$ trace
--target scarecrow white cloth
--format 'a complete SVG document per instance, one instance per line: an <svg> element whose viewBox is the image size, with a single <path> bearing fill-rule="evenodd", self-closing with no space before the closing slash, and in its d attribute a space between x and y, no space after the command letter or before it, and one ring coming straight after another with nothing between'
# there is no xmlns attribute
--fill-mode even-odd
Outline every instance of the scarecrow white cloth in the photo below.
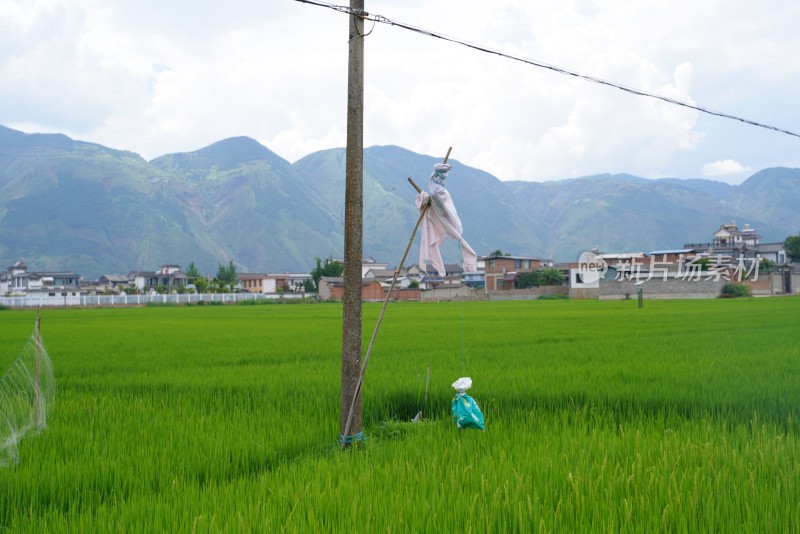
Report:
<svg viewBox="0 0 800 534"><path fill-rule="evenodd" d="M421 270L425 271L429 260L439 275L443 277L446 273L444 263L439 248L442 243L449 237L458 240L461 246L462 262L464 272L475 272L477 268L477 256L475 252L462 236L462 225L453 202L449 193L444 186L448 171L452 168L449 164L439 164L434 165L434 172L430 177L429 194L421 191L416 198L416 205L419 210L430 200L430 208L426 210L425 215L421 223L421 239L419 265Z"/></svg>

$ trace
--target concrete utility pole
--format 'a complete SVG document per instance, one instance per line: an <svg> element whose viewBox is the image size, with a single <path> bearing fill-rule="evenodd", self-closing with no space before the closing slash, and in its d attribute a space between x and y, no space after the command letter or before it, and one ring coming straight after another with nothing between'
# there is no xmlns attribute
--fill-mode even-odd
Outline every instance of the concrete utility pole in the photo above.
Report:
<svg viewBox="0 0 800 534"><path fill-rule="evenodd" d="M349 25L349 46L346 163L344 270L341 406L340 421L340 442L345 448L358 441L362 428L361 398L354 399L361 368L362 324L361 274L363 235L363 146L364 20L356 15L351 15ZM351 0L350 7L354 13L363 13L365 0ZM347 421L351 406L354 406L349 426Z"/></svg>

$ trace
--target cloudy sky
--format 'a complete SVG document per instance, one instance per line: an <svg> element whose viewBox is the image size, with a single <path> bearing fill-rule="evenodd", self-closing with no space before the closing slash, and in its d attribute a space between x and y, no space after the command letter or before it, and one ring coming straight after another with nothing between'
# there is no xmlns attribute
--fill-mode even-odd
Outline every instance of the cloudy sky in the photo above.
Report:
<svg viewBox="0 0 800 534"><path fill-rule="evenodd" d="M291 162L320 149L345 146L348 16L335 11L290 0L249 1L0 0L0 124L27 132L61 132L78 139L136 152L148 160L170 152L192 151L230 136L249 135ZM378 23L365 41L365 146L391 144L438 157L453 145L452 159L488 171L503 180L549 180L604 173L628 173L646 177L705 177L737 184L760 169L777 166L800 167L800 139L627 93ZM790 0L655 0L636 2L619 0L495 1L459 0L365 0L368 12L527 58L800 133L800 3Z"/></svg>

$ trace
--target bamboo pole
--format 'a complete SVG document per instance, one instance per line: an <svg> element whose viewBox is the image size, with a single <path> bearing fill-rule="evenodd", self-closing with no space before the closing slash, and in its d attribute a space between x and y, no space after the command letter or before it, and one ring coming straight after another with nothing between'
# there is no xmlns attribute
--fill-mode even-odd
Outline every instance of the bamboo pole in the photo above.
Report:
<svg viewBox="0 0 800 534"><path fill-rule="evenodd" d="M401 260L394 272L391 284L385 298L374 330L369 343L358 379L343 434L345 436L349 435L350 428L356 403L360 399L363 380L367 365L380 327L393 289L395 285L399 272L405 261L417 231L427 211L430 207L430 201L420 209L420 215L413 230L405 249ZM419 194L421 189L409 176L408 180ZM447 152L442 163L446 163L453 147L449 147Z"/></svg>

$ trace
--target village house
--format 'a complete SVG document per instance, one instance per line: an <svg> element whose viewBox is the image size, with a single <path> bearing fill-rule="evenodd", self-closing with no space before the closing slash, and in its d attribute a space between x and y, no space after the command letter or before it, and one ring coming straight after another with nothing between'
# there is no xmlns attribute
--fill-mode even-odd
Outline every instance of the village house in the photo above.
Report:
<svg viewBox="0 0 800 534"><path fill-rule="evenodd" d="M519 275L537 270L544 265L549 265L550 262L546 262L540 258L524 256L517 256L493 255L480 258L484 261L485 269L485 287L487 292L492 292L510 290L515 288L515 283Z"/></svg>
<svg viewBox="0 0 800 534"><path fill-rule="evenodd" d="M679 266L693 260L697 257L697 251L692 248L683 248L679 249L666 249L650 251L646 255L648 263L658 262L667 266L669 270L680 270Z"/></svg>
<svg viewBox="0 0 800 534"><path fill-rule="evenodd" d="M757 255L762 259L768 260L778 266L786 266L789 262L789 257L783 242L778 243L758 243L756 246Z"/></svg>
<svg viewBox="0 0 800 534"><path fill-rule="evenodd" d="M683 246L695 249L699 255L710 257L720 257L729 258L732 262L746 259L766 259L778 266L783 266L789 263L789 258L783 242L760 243L761 236L749 224L745 224L740 230L734 220L729 223L724 224L713 234L711 242L697 243L690 243Z"/></svg>
<svg viewBox="0 0 800 534"><path fill-rule="evenodd" d="M761 243L759 234L749 224L741 228L734 221L719 226L708 243L688 243L681 248L634 252L604 253L596 249L591 250L607 266L602 277L585 275L579 263L562 264L557 267L568 276L569 295L573 298L630 298L641 288L649 298L698 298L716 294L719 283L736 279L751 286L754 294L765 295L796 293L800 286L800 273L790 261L784 243ZM407 271L400 269L391 298L399 300L420 300L473 297L476 288L485 288L485 293L513 297L520 275L553 265L552 261L530 256L492 255L478 258L478 271L465 274L460 264L446 264L443 278L430 267L426 271L414 264ZM87 282L73 272L29 272L24 262L20 261L0 272L0 296L78 296L87 294L155 291L159 286L171 294L188 285L188 278L179 265L165 264L155 271L133 271L126 275L104 274L97 281ZM284 292L303 292L313 277L307 273L239 273L238 288L250 293L274 294ZM362 300L383 300L395 272L368 256L361 263ZM342 278L324 276L319 283L319 299L326 300L343 298Z"/></svg>
<svg viewBox="0 0 800 534"><path fill-rule="evenodd" d="M115 274L102 274L94 285L97 292L114 293L119 293L126 290L129 286L129 281L127 275Z"/></svg>
<svg viewBox="0 0 800 534"><path fill-rule="evenodd" d="M480 289L485 288L485 259L479 257L476 266L477 270L473 272L464 272L462 278L463 283L473 289Z"/></svg>
<svg viewBox="0 0 800 534"><path fill-rule="evenodd" d="M683 248L629 253L606 254L593 250L607 265L607 270L601 278L587 285L581 278L581 268L572 269L570 295L596 296L602 299L635 298L640 291L647 298L713 298L719 295L723 286L730 281L748 285L754 295L792 294L800 273L792 273L784 243L761 243L759 233L747 224L741 230L734 221L722 225L713 233L711 242L685 244ZM765 269L763 260L769 260L772 264L770 269Z"/></svg>
<svg viewBox="0 0 800 534"><path fill-rule="evenodd" d="M188 278L179 265L170 264L168 265L163 265L156 271L132 271L127 274L128 285L138 291L143 291L154 290L159 287L162 287L169 292L184 287L188 284Z"/></svg>
<svg viewBox="0 0 800 534"><path fill-rule="evenodd" d="M246 292L255 293L272 293L285 292L289 291L288 275L284 274L274 274L245 273L238 275L240 287Z"/></svg>
<svg viewBox="0 0 800 534"><path fill-rule="evenodd" d="M411 266L408 270L408 277L418 282L420 289L425 290L429 290L444 286L453 286L462 284L463 268L458 264L445 263L445 275L443 278L429 263L427 270L423 270L416 264Z"/></svg>
<svg viewBox="0 0 800 534"><path fill-rule="evenodd" d="M290 291L297 292L304 292L306 287L307 283L313 283L313 276L309 273L287 273L287 286Z"/></svg>
<svg viewBox="0 0 800 534"><path fill-rule="evenodd" d="M255 273L241 273L238 275L239 283L239 287L244 291L251 293L259 293L304 292L306 282L313 280L311 274L299 273L287 273L277 274Z"/></svg>
<svg viewBox="0 0 800 534"><path fill-rule="evenodd" d="M362 278L366 277L367 273L371 270L386 270L389 264L385 263L380 263L371 257L369 257L362 260ZM344 261L341 262L344 264Z"/></svg>
<svg viewBox="0 0 800 534"><path fill-rule="evenodd" d="M17 296L77 296L81 294L80 282L81 276L72 272L29 272L23 261L18 261L0 274L0 295Z"/></svg>
<svg viewBox="0 0 800 534"><path fill-rule="evenodd" d="M362 278L375 279L382 282L390 282L394 276L395 270L391 269L383 268L371 268L362 274ZM400 269L398 273L398 277L405 276L406 270Z"/></svg>
<svg viewBox="0 0 800 534"><path fill-rule="evenodd" d="M748 248L755 248L759 241L760 237L753 228L747 224L740 230L737 226L735 220L730 223L721 225L720 229L713 234L713 246L720 248L726 247L743 249Z"/></svg>
<svg viewBox="0 0 800 534"><path fill-rule="evenodd" d="M695 250L690 248L668 249L656 250L645 253L640 252L624 253L600 253L597 257L606 262L607 266L620 276L624 276L628 278L637 278L645 275L649 277L662 275L669 272L682 272L687 269L691 269L693 264L699 257Z"/></svg>

